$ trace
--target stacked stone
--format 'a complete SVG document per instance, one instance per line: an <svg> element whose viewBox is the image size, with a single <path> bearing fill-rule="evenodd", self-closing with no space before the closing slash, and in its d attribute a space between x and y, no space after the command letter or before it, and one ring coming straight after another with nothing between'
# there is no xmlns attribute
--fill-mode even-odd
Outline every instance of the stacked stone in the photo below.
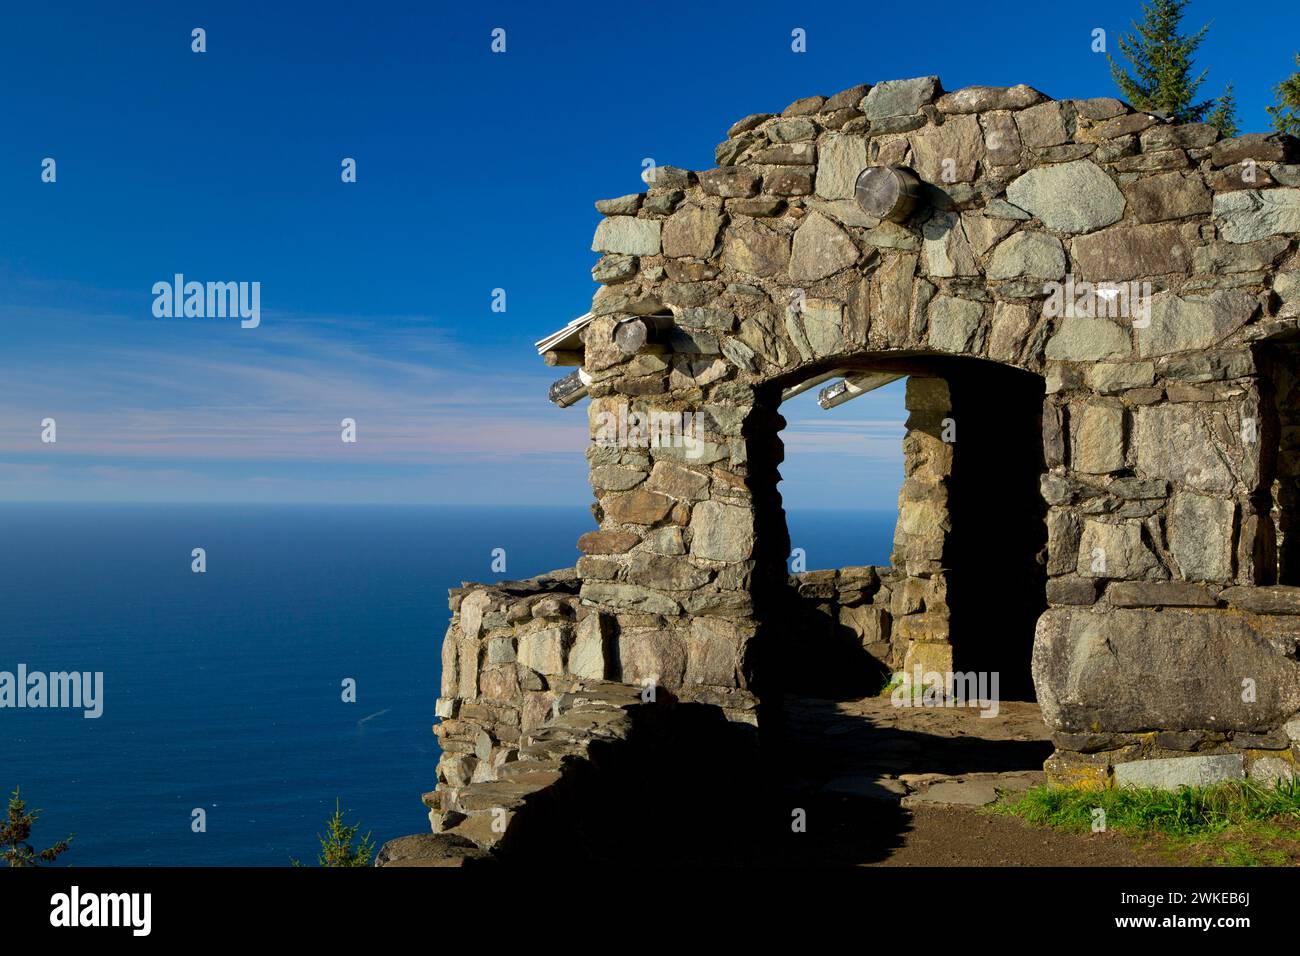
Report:
<svg viewBox="0 0 1300 956"><path fill-rule="evenodd" d="M434 727L442 752L437 773L439 785L455 790L471 783L494 780L505 765L518 759L521 736L541 725L550 714L554 701L584 677L599 679L605 677L607 646L607 618L599 612L582 606L576 596L578 581L572 569L521 582L503 582L493 586L467 585L450 593L452 617L442 645L442 684L436 712L441 722Z"/></svg>
<svg viewBox="0 0 1300 956"><path fill-rule="evenodd" d="M623 740L631 726L626 713L652 691L663 706L681 700L720 704L735 723L755 724L753 699L735 701L707 686L680 686L682 674L665 675L677 685L673 694L655 676L638 670L640 633L624 622L631 634L618 630L614 616L580 601L577 571L564 569L526 580L465 585L450 592L451 620L442 644L442 682L434 731L441 747L436 789L424 795L434 833L446 833L482 848L493 848L509 831L509 820L535 796L561 782L564 760L585 757L593 741ZM454 841L432 845L425 841L401 854L439 855L458 860Z"/></svg>
<svg viewBox="0 0 1300 956"><path fill-rule="evenodd" d="M799 100L780 113L749 115L732 126L710 171L657 167L644 193L599 203L597 290L584 342L593 420L620 407L703 413L705 440L701 457L687 460L680 448L591 448L598 532L583 539L581 603L609 612L619 633L621 680L646 676L743 695L755 678L746 648L772 616L765 605L786 555L756 532L779 523L779 391L809 376L854 363L926 355L968 356L1016 366L1045 378L1043 493L1049 509L1049 611L1041 621L1036 675L1047 719L1061 730L1275 732L1300 706L1292 620L1277 614L1232 614L1220 591L1270 585L1276 577L1277 524L1269 441L1288 429L1260 366L1261 349L1296 332L1300 278L1300 153L1293 137L1252 135L1223 140L1206 124L1173 125L1112 99L1053 100L1027 87L975 87L944 94L936 77L921 77ZM913 585L901 587L894 628L920 643L942 644L943 575L908 528L942 525L939 491L937 475L920 475L905 490L897 552ZM927 186L921 207L902 223L873 219L853 200L856 177L870 165L910 166ZM1096 315L1072 301L1056 316L1046 308L1050 285L1068 274L1083 283L1151 282L1151 317ZM1231 706L1239 681L1219 672L1194 710L1174 715L1157 702L1186 696L1180 667L1199 667L1251 646L1249 669L1270 687L1249 710ZM612 342L619 321L670 310L675 324L660 348L625 356ZM1095 634L1132 650L1123 679L1104 673ZM1184 635L1204 634L1194 661Z"/></svg>
<svg viewBox="0 0 1300 956"><path fill-rule="evenodd" d="M891 608L895 587L901 583L901 576L891 567L851 566L838 569L803 572L791 575L788 582L798 598L825 621L827 626L842 629L851 634L863 650L892 671L902 665L904 649L891 644Z"/></svg>
<svg viewBox="0 0 1300 956"><path fill-rule="evenodd" d="M949 673L953 668L947 589L946 545L951 528L948 507L948 482L952 472L954 444L944 436L945 425L952 420L952 403L948 385L943 379L912 376L907 381L904 404L909 413L904 442L904 481L899 493L899 510L892 561L902 578L892 597L892 610L895 641L903 660L895 662L910 674L918 666L925 672Z"/></svg>
<svg viewBox="0 0 1300 956"><path fill-rule="evenodd" d="M1267 732L1197 730L1130 733L1057 733L1052 736L1058 749L1044 765L1049 781L1057 784L1100 789L1114 784L1172 789L1178 786L1215 783L1227 779L1249 779L1265 787L1296 780L1297 749L1300 744L1300 720L1295 720Z"/></svg>
<svg viewBox="0 0 1300 956"><path fill-rule="evenodd" d="M442 752L437 768L437 787L424 796L434 834L449 834L456 839L436 846L420 843L421 857L435 853L461 860L453 851L456 840L468 840L478 848L491 848L503 839L515 814L534 796L561 781L561 758L584 756L593 740L621 739L629 729L625 709L639 702L639 689L606 682L615 654L611 617L579 602L577 572L567 568L531 579L484 585L467 584L450 592L451 619L442 647L442 687L436 710L440 722L434 727Z"/></svg>
<svg viewBox="0 0 1300 956"><path fill-rule="evenodd" d="M749 495L738 475L712 466L729 454L709 433L730 428L727 407L704 407L705 449L699 461L682 460L683 448L657 448L654 462L650 450L593 447L591 480L601 498L596 508L603 528L579 538L582 601L614 611L620 679L634 684L650 680L672 688L710 686L720 691L720 699L741 720L752 711L753 698L742 691L741 650L753 629L745 623L754 534L749 527ZM606 409L615 415L618 398L594 397L590 406L593 417Z"/></svg>
<svg viewBox="0 0 1300 956"><path fill-rule="evenodd" d="M590 770L593 746L622 744L632 732L631 711L642 703L639 689L603 681L551 679L545 699L550 700L544 720L534 725L532 713L518 724L479 720L481 742L500 729L515 745L490 750L485 742L480 745L481 763L466 776L468 756L445 752L439 764L439 786L422 798L429 809L432 836L401 837L381 847L376 866L453 866L492 858L513 844L527 843L538 828L548 827L547 805L583 787L583 777ZM508 758L498 762L491 757L500 751Z"/></svg>

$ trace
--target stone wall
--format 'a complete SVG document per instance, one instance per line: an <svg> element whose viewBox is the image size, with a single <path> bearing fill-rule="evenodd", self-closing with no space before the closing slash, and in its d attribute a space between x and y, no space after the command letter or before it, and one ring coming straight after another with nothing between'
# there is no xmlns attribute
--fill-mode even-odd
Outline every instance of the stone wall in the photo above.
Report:
<svg viewBox="0 0 1300 956"><path fill-rule="evenodd" d="M907 649L895 640L891 607L903 586L904 576L892 567L865 566L803 572L790 576L784 604L785 612L782 639L774 643L782 657L771 665L780 669L782 690L834 697L862 696L876 692L886 684L888 674L900 669Z"/></svg>
<svg viewBox="0 0 1300 956"><path fill-rule="evenodd" d="M499 774L523 739L576 682L595 679L654 686L752 724L759 699L799 676L833 675L818 642L797 627L811 599L855 636L859 659L948 669L966 641L968 664L1029 660L1045 718L1056 733L1055 780L1111 781L1115 767L1141 758L1228 753L1241 773L1265 759L1294 764L1300 702L1300 596L1296 539L1298 405L1291 352L1300 336L1300 145L1293 137L1250 135L1224 140L1209 125L1173 125L1112 99L1053 100L1025 86L943 91L935 76L818 95L736 121L705 172L658 165L644 192L597 202L594 318L583 333L592 444L588 453L598 529L581 537L576 572L526 587L480 586L453 596L455 615L444 646L440 791ZM783 390L836 369L909 374L907 464L892 570L788 578L789 537L779 495ZM919 205L901 223L872 217L854 200L857 176L869 166L906 167L923 182ZM614 332L629 321L665 312L673 319L633 355L621 351ZM671 413L689 424L689 441L653 440L636 418ZM1001 422L1030 438L997 445ZM963 457L981 485L976 502L959 464ZM1021 634L990 657L996 630ZM957 423L954 443L935 435L946 417ZM1000 519L1017 529L1001 553ZM991 369L1022 377L1002 388ZM980 562L979 546L1006 557ZM1115 292L1088 296L1089 283Z"/></svg>
<svg viewBox="0 0 1300 956"><path fill-rule="evenodd" d="M679 712L686 705L710 709L731 726L751 729L757 723L756 700L702 683L682 682L689 670L668 674L672 687L643 670L641 642L656 639L641 619L618 618L580 601L577 572L565 569L527 580L465 585L450 592L451 620L442 644L442 681L434 730L442 751L436 770L436 788L424 796L433 833L449 837L431 847L425 841L408 850L423 861L435 855L450 864L482 856L472 849L499 851L503 839L535 844L543 807L581 780L592 746L626 741L632 726L629 710L645 703L650 714ZM662 740L665 718L659 720L641 734ZM514 815L529 810L516 825Z"/></svg>
<svg viewBox="0 0 1300 956"><path fill-rule="evenodd" d="M517 759L522 735L540 726L548 718L555 700L585 676L603 679L608 642L601 629L607 620L598 612L582 607L576 597L577 577L571 570L524 581L482 587L470 585L450 591L451 620L442 644L441 693L435 709L440 721L434 728L443 754L437 769L438 785L454 790L474 782L494 780L502 766ZM582 628L583 642L578 644L578 628Z"/></svg>

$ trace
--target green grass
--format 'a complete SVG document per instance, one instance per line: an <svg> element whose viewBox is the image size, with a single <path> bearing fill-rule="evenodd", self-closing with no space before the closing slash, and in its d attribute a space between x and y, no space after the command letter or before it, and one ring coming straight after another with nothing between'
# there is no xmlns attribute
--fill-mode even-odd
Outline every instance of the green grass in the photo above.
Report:
<svg viewBox="0 0 1300 956"><path fill-rule="evenodd" d="M999 802L988 809L992 812L1018 816L1030 824L1081 833L1091 832L1095 809L1104 810L1106 830L1153 839L1159 851L1192 862L1234 866L1253 865L1286 865L1300 860L1300 779L1271 789L1245 781L1171 791L1132 788L1101 790L1037 787L1008 802Z"/></svg>
<svg viewBox="0 0 1300 956"><path fill-rule="evenodd" d="M901 675L893 674L888 674L883 678L884 684L877 692L877 696L890 696L896 687L900 686L902 682Z"/></svg>
<svg viewBox="0 0 1300 956"><path fill-rule="evenodd" d="M877 696L892 696L895 690L906 681L900 674L886 675L884 686L877 692ZM907 690L907 694L913 701L921 700L929 688L926 684L911 683Z"/></svg>

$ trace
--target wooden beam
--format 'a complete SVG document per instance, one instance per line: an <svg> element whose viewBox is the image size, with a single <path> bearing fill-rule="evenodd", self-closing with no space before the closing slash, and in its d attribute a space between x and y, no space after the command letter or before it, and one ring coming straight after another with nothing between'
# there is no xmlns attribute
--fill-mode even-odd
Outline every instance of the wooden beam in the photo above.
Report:
<svg viewBox="0 0 1300 956"><path fill-rule="evenodd" d="M845 374L844 370L833 370L821 375L815 376L789 388L783 390L782 397L783 402L815 387L831 379Z"/></svg>
<svg viewBox="0 0 1300 956"><path fill-rule="evenodd" d="M614 343L624 355L634 355L640 352L666 351L666 339L673 326L673 319L672 315L657 314L622 320L616 325L613 335Z"/></svg>
<svg viewBox="0 0 1300 956"><path fill-rule="evenodd" d="M560 350L556 349L543 352L543 359L548 366L567 366L580 367L584 360L584 352L580 350Z"/></svg>
<svg viewBox="0 0 1300 956"><path fill-rule="evenodd" d="M902 374L890 372L872 372L852 375L823 389L818 397L818 403L824 410L836 407L892 382L904 377Z"/></svg>
<svg viewBox="0 0 1300 956"><path fill-rule="evenodd" d="M920 181L909 168L897 166L874 166L861 171L855 183L855 199L859 207L871 217L896 222L903 222L909 217L920 201L922 190Z"/></svg>
<svg viewBox="0 0 1300 956"><path fill-rule="evenodd" d="M588 394L588 383L585 379L580 368L553 383L549 389L549 397L550 401L560 407L567 407L575 403Z"/></svg>

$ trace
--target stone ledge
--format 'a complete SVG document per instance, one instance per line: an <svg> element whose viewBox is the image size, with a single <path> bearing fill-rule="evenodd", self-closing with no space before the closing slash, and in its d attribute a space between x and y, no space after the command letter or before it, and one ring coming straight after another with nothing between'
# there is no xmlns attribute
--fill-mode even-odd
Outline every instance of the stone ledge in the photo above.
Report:
<svg viewBox="0 0 1300 956"><path fill-rule="evenodd" d="M461 587L449 589L449 607L453 612L458 611L461 599L476 590L496 592L503 596L524 597L551 592L563 595L577 595L580 583L576 568L563 568L544 573L527 579L498 581L485 583L462 581Z"/></svg>
<svg viewBox="0 0 1300 956"><path fill-rule="evenodd" d="M641 686L594 680L576 683L551 699L545 721L530 730L521 730L508 746L486 741L477 757L443 756L437 789L424 795L433 834L457 837L483 853L482 860L531 859L566 853L600 852L610 831L609 820L587 832L588 814L612 813L628 787L642 790L641 767L658 765L684 747L696 746L712 760L719 754L742 755L750 752L756 703L752 695L738 689L720 696L721 704L710 703L710 688L702 687L695 701L656 687L656 701L645 701ZM509 753L483 776L460 765L478 760L479 770L500 753ZM489 724L492 735L504 735L506 726Z"/></svg>
<svg viewBox="0 0 1300 956"><path fill-rule="evenodd" d="M388 841L380 848L374 863L375 867L462 867L488 856L487 852L466 839L452 834L423 833L401 837Z"/></svg>
<svg viewBox="0 0 1300 956"><path fill-rule="evenodd" d="M1155 582L1132 581L1128 582L1114 582L1106 589L1106 598L1111 605L1119 607L1148 607L1175 606L1216 607L1216 593L1207 587L1189 582L1177 581Z"/></svg>
<svg viewBox="0 0 1300 956"><path fill-rule="evenodd" d="M1300 615L1300 587L1294 587L1278 585L1262 587L1230 587L1219 593L1219 600L1234 608L1259 614L1274 615Z"/></svg>
<svg viewBox="0 0 1300 956"><path fill-rule="evenodd" d="M593 745L625 741L633 729L629 710L642 705L640 687L591 680L559 695L551 705L551 717L535 730L520 735L516 759L499 767L496 780L473 781L459 788L442 784L423 799L430 808L430 824L436 834L456 836L486 853L508 838L522 815L549 791L564 784L590 758Z"/></svg>

